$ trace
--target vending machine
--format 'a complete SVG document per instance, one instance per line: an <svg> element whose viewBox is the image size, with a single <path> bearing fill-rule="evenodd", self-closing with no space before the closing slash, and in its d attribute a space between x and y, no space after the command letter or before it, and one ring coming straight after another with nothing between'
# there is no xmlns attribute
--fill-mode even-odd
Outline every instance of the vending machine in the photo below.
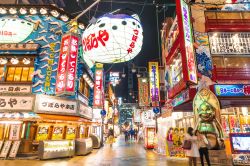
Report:
<svg viewBox="0 0 250 166"><path fill-rule="evenodd" d="M148 149L153 149L155 144L154 145L155 134L156 136L156 131L155 127L145 127L144 132L145 137L144 142L144 147Z"/></svg>

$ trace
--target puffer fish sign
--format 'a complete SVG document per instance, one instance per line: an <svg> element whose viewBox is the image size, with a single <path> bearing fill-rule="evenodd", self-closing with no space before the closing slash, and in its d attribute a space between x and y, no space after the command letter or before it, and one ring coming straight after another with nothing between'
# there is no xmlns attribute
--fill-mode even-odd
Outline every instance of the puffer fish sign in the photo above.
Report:
<svg viewBox="0 0 250 166"><path fill-rule="evenodd" d="M123 10L119 10L115 12L104 15L97 19L94 24L89 24L82 36L83 56L87 56L90 59L96 62L105 63L116 63L125 62L130 60L137 56L141 50L142 45L143 41L143 30L138 16L130 11L128 12Z"/></svg>

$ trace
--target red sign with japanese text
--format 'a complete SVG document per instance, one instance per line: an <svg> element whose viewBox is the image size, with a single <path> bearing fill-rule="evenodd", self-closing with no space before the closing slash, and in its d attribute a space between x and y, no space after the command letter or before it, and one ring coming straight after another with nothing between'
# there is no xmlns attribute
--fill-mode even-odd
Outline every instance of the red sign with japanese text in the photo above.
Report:
<svg viewBox="0 0 250 166"><path fill-rule="evenodd" d="M103 88L103 69L96 69L95 74L95 79L94 94L94 107L101 108L102 108L103 100L102 102L102 98L103 92L102 94Z"/></svg>
<svg viewBox="0 0 250 166"><path fill-rule="evenodd" d="M56 94L65 95L63 94L73 95L74 93L76 69L77 62L78 48L78 38L76 35L68 34L67 34L62 37L62 38L60 54L59 58L57 75L56 84Z"/></svg>

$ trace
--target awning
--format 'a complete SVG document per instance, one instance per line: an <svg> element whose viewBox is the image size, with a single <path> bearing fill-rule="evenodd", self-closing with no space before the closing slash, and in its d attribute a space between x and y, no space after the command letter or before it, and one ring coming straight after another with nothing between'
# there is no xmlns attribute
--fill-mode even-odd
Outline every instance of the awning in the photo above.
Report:
<svg viewBox="0 0 250 166"><path fill-rule="evenodd" d="M40 118L36 113L32 112L11 112L5 113L1 112L0 115L0 120L30 120L32 121L40 119Z"/></svg>
<svg viewBox="0 0 250 166"><path fill-rule="evenodd" d="M79 117L77 116L61 115L44 114L37 114L40 116L40 120L49 121L58 121L73 122L82 122L91 124L91 121L84 118Z"/></svg>

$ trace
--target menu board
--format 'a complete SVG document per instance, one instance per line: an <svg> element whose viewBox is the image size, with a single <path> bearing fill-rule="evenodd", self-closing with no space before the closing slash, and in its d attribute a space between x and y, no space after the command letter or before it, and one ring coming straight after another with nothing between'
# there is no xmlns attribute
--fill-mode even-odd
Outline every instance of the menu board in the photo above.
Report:
<svg viewBox="0 0 250 166"><path fill-rule="evenodd" d="M46 140L48 139L48 136L49 126L40 126L39 125L37 134L36 139L37 141Z"/></svg>
<svg viewBox="0 0 250 166"><path fill-rule="evenodd" d="M6 158L10 149L11 145L11 142L13 142L8 140L4 142L4 145L0 154L1 159L2 158Z"/></svg>
<svg viewBox="0 0 250 166"><path fill-rule="evenodd" d="M10 131L9 140L19 140L21 125L19 124L12 124L10 128Z"/></svg>
<svg viewBox="0 0 250 166"><path fill-rule="evenodd" d="M250 116L242 116L241 114L240 118L240 122L242 127L242 131L245 133L250 133Z"/></svg>
<svg viewBox="0 0 250 166"><path fill-rule="evenodd" d="M52 139L53 140L61 140L63 137L63 126L55 126L53 130Z"/></svg>
<svg viewBox="0 0 250 166"><path fill-rule="evenodd" d="M238 120L237 116L233 115L229 115L229 119L230 129L231 133L238 133L242 130L240 130L240 126L239 119Z"/></svg>
<svg viewBox="0 0 250 166"><path fill-rule="evenodd" d="M74 127L67 127L66 138L68 140L70 140L75 139L76 135L76 128Z"/></svg>
<svg viewBox="0 0 250 166"><path fill-rule="evenodd" d="M228 115L221 115L221 123L224 134L227 135L230 133L230 129Z"/></svg>
<svg viewBox="0 0 250 166"><path fill-rule="evenodd" d="M19 148L21 141L14 141L11 149L9 155L10 158L15 158Z"/></svg>

